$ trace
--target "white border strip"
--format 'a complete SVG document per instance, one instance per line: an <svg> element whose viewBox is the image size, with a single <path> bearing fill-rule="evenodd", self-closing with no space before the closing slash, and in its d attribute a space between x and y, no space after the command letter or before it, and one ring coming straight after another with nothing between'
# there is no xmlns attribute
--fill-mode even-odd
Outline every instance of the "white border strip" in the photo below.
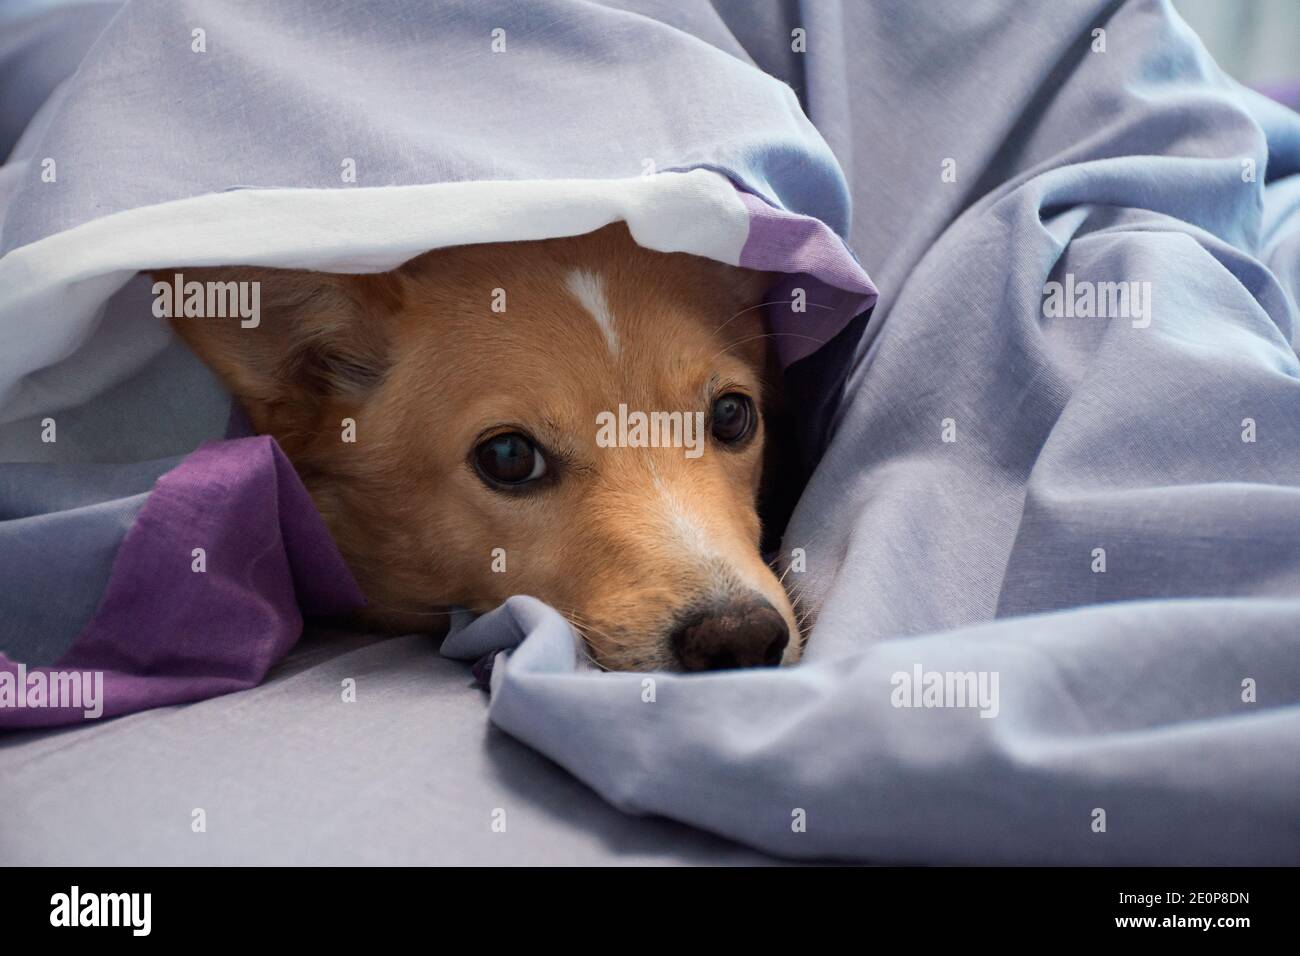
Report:
<svg viewBox="0 0 1300 956"><path fill-rule="evenodd" d="M39 388L24 389L24 377L69 358L85 344L104 305L137 271L174 266L255 265L346 272L384 272L429 249L473 243L532 240L582 234L623 219L640 245L662 252L684 251L736 266L749 232L749 215L731 183L717 172L701 170L613 180L481 181L370 188L233 190L138 208L102 217L11 251L0 262L0 423L82 403L115 377L107 362L128 369L133 363L122 353L89 357L98 374L81 381L42 382Z"/></svg>

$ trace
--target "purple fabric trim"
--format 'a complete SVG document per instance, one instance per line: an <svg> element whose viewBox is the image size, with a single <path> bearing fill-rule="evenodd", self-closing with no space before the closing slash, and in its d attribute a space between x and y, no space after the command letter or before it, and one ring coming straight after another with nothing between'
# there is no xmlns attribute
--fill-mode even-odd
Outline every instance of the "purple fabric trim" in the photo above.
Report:
<svg viewBox="0 0 1300 956"><path fill-rule="evenodd" d="M783 367L810 354L841 331L850 320L876 303L877 289L837 234L819 220L774 207L756 196L738 188L739 195L750 215L750 233L740 255L740 267L788 274L772 289L767 315L776 336L773 344ZM793 311L794 289L803 288L806 294L806 312Z"/></svg>
<svg viewBox="0 0 1300 956"><path fill-rule="evenodd" d="M70 650L53 666L28 668L26 672L102 672L103 717L159 706L193 701L254 686L300 637L302 613L336 614L362 607L365 601L313 503L285 455L270 436L206 443L159 479L117 553L104 596L94 616ZM51 726L85 721L83 708L0 708L0 728ZM202 546L206 553L206 572L193 572L191 550ZM17 676L17 665L0 654L0 671Z"/></svg>

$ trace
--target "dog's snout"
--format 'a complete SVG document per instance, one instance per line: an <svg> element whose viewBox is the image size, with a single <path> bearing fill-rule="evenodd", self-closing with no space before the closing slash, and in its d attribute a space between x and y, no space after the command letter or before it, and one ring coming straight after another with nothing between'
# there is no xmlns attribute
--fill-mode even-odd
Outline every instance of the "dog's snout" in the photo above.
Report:
<svg viewBox="0 0 1300 956"><path fill-rule="evenodd" d="M696 614L676 629L672 636L673 647L685 670L694 671L746 667L779 666L790 636L786 622L775 608L763 598L730 602Z"/></svg>

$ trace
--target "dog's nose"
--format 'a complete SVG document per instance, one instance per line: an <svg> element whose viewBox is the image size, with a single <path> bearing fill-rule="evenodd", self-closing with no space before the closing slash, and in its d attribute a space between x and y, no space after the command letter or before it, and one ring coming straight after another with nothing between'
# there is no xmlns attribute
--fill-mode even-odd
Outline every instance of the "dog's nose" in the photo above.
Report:
<svg viewBox="0 0 1300 956"><path fill-rule="evenodd" d="M686 671L695 671L744 667L778 666L789 640L789 630L784 620L771 604L761 598L742 601L734 601L697 614L676 629L672 636L672 644Z"/></svg>

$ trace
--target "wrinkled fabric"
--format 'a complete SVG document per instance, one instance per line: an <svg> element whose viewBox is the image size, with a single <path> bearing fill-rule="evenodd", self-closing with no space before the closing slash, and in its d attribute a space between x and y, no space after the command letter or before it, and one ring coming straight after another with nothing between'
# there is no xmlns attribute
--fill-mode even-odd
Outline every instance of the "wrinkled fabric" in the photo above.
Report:
<svg viewBox="0 0 1300 956"><path fill-rule="evenodd" d="M664 814L790 857L954 863L1294 863L1300 859L1300 373L1295 348L1300 252L1300 117L1225 78L1168 4L1079 2L1042 8L951 3L820 4L747 17L745 3L718 4L757 62L792 83L844 166L856 200L850 238L882 292L834 416L831 441L785 533L785 556L803 548L807 569L786 576L814 620L804 665L780 672L655 676L652 704L640 675L581 673L573 662L572 637L556 613L523 598L476 625L472 651L525 641L494 666L492 718L631 812ZM1150 317L1045 315L1048 282L1150 282ZM894 706L918 666L922 673L999 675L996 717L973 707ZM807 30L809 55L792 55L783 40L796 25ZM1106 31L1106 52L1093 52L1094 29Z"/></svg>

